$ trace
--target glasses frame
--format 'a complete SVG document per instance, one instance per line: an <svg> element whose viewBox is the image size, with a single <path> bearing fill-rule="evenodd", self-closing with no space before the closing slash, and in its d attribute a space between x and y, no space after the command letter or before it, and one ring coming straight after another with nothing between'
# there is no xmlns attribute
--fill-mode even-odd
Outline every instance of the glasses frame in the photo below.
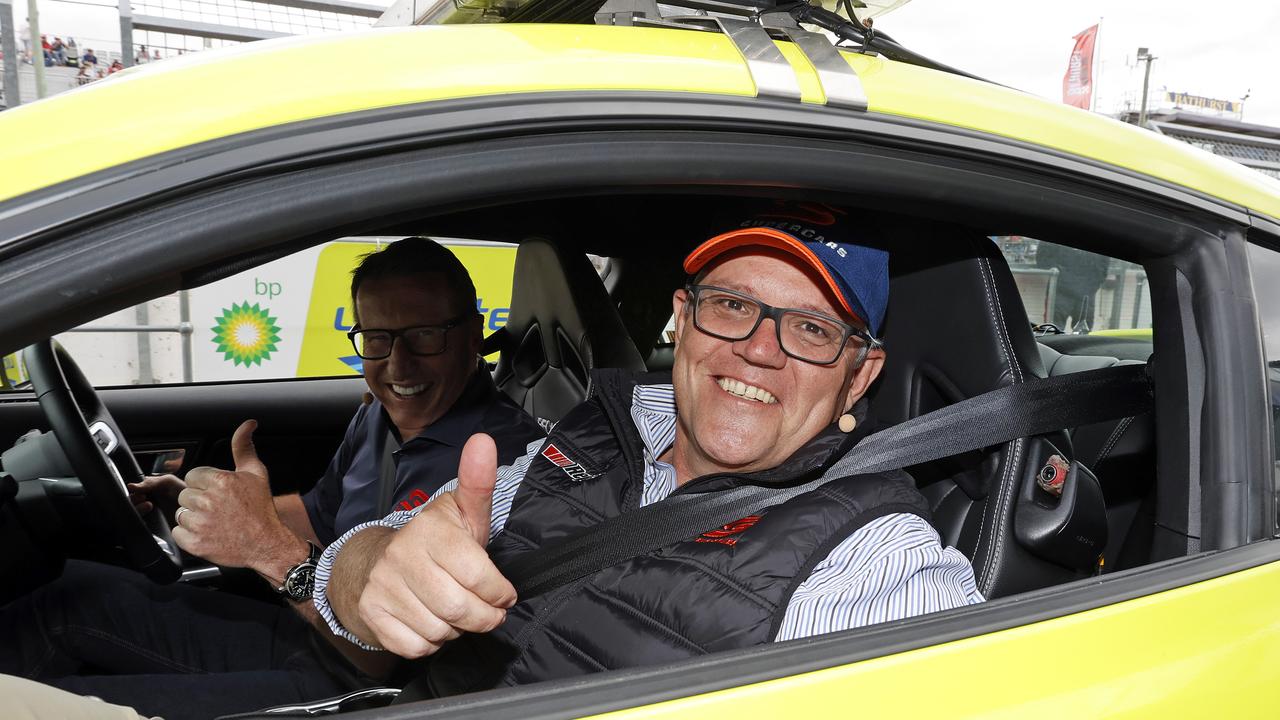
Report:
<svg viewBox="0 0 1280 720"><path fill-rule="evenodd" d="M752 337L765 319L773 319L779 349L788 357L815 365L828 366L838 362L850 337L859 337L864 343L853 367L860 367L872 349L883 348L882 343L865 330L839 319L806 309L777 307L768 304L753 296L737 291L716 286L690 284L685 287L694 324L699 331L716 338L734 342ZM843 335L836 345L835 355L828 361L822 362L798 356L787 350L782 338L780 318L787 313L794 313L819 319L833 323L843 330ZM761 310L750 330L740 337L724 335L706 329L698 320L699 294L705 290L727 294L758 306Z"/></svg>
<svg viewBox="0 0 1280 720"><path fill-rule="evenodd" d="M357 356L364 360L380 360L389 357L394 351L396 341L400 339L408 332L425 328L442 330L444 335L444 343L439 351L428 353L422 353L414 352L411 347L406 345L406 351L411 355L419 357L428 357L444 353L448 348L448 332L459 326L473 314L465 313L440 324L411 326L396 330L377 328L362 328L358 324L346 333ZM391 343L386 354L378 356L367 356L362 353L356 341L357 335L366 332L385 332L391 336Z"/></svg>

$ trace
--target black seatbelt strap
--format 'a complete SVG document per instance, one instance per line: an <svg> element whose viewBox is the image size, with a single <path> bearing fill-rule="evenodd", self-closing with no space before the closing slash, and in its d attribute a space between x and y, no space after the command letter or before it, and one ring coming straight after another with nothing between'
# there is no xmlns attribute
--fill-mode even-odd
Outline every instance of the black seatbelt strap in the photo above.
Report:
<svg viewBox="0 0 1280 720"><path fill-rule="evenodd" d="M787 487L746 485L715 492L679 494L605 521L561 541L526 554L503 571L521 598L533 597L619 563L777 505L831 481L853 475L894 470L1017 439L1143 413L1153 408L1152 388L1146 365L1124 365L1048 378L1038 378L982 394L869 435L814 481Z"/></svg>
<svg viewBox="0 0 1280 720"><path fill-rule="evenodd" d="M380 443L379 462L379 480L376 513L375 517L385 517L390 511L396 488L396 460L393 452L400 446L399 441L392 430L388 429Z"/></svg>

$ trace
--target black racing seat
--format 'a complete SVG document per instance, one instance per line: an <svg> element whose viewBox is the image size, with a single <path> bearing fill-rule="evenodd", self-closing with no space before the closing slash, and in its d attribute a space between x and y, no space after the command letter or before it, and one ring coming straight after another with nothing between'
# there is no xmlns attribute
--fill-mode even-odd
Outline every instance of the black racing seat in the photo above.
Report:
<svg viewBox="0 0 1280 720"><path fill-rule="evenodd" d="M1123 569L1144 562L1149 552L1154 523L1154 499L1156 466L1154 417L1151 412L1140 415L1077 427L1070 430L1074 457L1087 465L1098 479L1106 502L1109 531L1109 539L1105 555L1107 570ZM1056 337L1046 337L1037 343L1042 362L1050 377L1121 365L1143 364L1137 360L1097 355L1064 354L1047 343L1054 341Z"/></svg>
<svg viewBox="0 0 1280 720"><path fill-rule="evenodd" d="M1014 280L996 245L986 237L958 238L953 230L922 231L918 242L902 242L892 255L890 301L884 332L887 360L882 378L873 391L870 410L878 422L892 425L986 392L1046 374ZM931 505L935 524L945 544L956 546L973 562L978 588L989 598L1035 589L1081 577L1093 569L1069 564L1025 528L1043 508L1034 479L1053 453L1070 454L1069 441L1064 432L1048 437L1022 438L1002 445L908 468ZM1093 476L1080 473L1080 507L1071 509L1089 528L1090 538L1100 552L1106 536L1105 509Z"/></svg>
<svg viewBox="0 0 1280 720"><path fill-rule="evenodd" d="M583 253L565 252L547 240L535 238L520 243L515 262L511 306L507 325L485 340L484 353L501 352L494 376L498 387L546 427L585 399L589 388L589 371L596 367L614 367L642 371L646 368L593 265Z"/></svg>

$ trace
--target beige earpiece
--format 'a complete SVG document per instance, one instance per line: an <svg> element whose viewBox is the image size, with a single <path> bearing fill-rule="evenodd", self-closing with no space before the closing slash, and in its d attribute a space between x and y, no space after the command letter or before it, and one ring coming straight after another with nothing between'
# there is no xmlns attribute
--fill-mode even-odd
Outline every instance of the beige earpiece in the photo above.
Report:
<svg viewBox="0 0 1280 720"><path fill-rule="evenodd" d="M850 433L855 429L857 422L854 416L847 413L839 417L838 424L840 430L845 433Z"/></svg>

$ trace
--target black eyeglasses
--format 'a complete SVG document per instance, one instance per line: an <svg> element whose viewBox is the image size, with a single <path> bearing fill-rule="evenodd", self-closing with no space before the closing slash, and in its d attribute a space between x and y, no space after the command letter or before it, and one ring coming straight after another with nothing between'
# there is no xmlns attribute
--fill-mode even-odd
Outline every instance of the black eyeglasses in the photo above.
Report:
<svg viewBox="0 0 1280 720"><path fill-rule="evenodd" d="M737 341L750 337L766 317L774 320L779 346L786 355L812 364L825 365L834 363L849 344L855 346L859 352L855 364L860 365L871 348L880 346L880 342L860 328L822 314L800 309L773 307L749 295L714 286L692 285L685 288L691 297L694 324L702 332L724 340Z"/></svg>
<svg viewBox="0 0 1280 720"><path fill-rule="evenodd" d="M354 328L346 334L351 341L357 355L364 360L377 360L390 356L397 338L402 339L410 355L427 356L443 353L447 348L447 333L473 315L467 312L448 321L441 325L429 325L410 327L398 330Z"/></svg>

